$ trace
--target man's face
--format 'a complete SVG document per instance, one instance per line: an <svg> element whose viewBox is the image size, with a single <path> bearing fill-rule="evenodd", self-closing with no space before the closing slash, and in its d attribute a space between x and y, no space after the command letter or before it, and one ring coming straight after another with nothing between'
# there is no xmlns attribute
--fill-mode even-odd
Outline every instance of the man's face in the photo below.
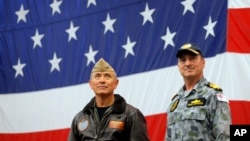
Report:
<svg viewBox="0 0 250 141"><path fill-rule="evenodd" d="M91 88L95 93L97 95L113 94L114 90L117 86L119 81L118 80L114 72L108 71L104 72L93 72L91 75L91 79L89 80L89 84Z"/></svg>
<svg viewBox="0 0 250 141"><path fill-rule="evenodd" d="M187 51L188 52L184 52L179 56L178 61L178 67L181 74L184 78L195 78L202 77L203 73L203 70L205 66L205 62L204 58L200 55L196 55Z"/></svg>

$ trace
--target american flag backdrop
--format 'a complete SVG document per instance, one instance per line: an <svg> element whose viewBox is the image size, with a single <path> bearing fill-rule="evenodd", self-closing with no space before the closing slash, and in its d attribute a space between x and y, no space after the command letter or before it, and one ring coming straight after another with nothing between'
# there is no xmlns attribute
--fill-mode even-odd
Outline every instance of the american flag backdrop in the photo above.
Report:
<svg viewBox="0 0 250 141"><path fill-rule="evenodd" d="M205 76L208 80L221 86L229 99L232 112L233 123L250 124L250 97L249 93L250 75L250 0L0 0L0 141L66 141L72 119L77 112L81 110L94 95L88 85L90 71L98 59L102 57L110 63L117 72L119 79L119 85L115 92L120 94L131 104L139 108L143 113L147 120L149 134L152 141L163 141L166 128L166 109L172 97L184 83L176 65L177 61L175 54L178 48L186 42L194 42L200 45L206 58Z"/></svg>

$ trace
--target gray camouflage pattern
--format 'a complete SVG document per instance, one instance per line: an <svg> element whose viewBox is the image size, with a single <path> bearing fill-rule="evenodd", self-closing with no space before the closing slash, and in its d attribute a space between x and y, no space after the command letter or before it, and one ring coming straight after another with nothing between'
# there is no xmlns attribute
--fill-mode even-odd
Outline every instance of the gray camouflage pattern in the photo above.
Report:
<svg viewBox="0 0 250 141"><path fill-rule="evenodd" d="M230 141L230 134L231 114L229 104L227 99L221 99L216 97L218 93L222 94L222 92L209 87L207 85L209 82L203 77L196 85L192 91L186 96L184 96L184 91L182 87L176 96L172 100L167 110L168 117L167 121L168 123L166 133L166 141ZM203 105L196 104L200 102L195 101L193 100L197 99L204 102ZM188 101L193 101L193 106L187 107ZM178 100L177 106L173 106Z"/></svg>

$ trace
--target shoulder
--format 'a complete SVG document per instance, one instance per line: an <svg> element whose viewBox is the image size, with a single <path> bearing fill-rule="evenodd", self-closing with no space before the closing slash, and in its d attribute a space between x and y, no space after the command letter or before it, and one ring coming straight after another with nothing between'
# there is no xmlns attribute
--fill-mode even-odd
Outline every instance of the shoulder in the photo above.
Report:
<svg viewBox="0 0 250 141"><path fill-rule="evenodd" d="M223 102L229 103L229 101L227 97L227 96L222 93L217 93L216 96L217 100Z"/></svg>
<svg viewBox="0 0 250 141"><path fill-rule="evenodd" d="M142 110L141 112L140 109L130 104L127 104L126 107L126 116L131 117L136 117L134 116L139 117L137 116L141 117L144 117L143 112L142 114Z"/></svg>
<svg viewBox="0 0 250 141"><path fill-rule="evenodd" d="M172 102L178 95L179 94L175 94L171 99Z"/></svg>
<svg viewBox="0 0 250 141"><path fill-rule="evenodd" d="M223 91L221 87L218 85L214 83L210 82L209 82L205 84L207 85L206 86L217 91Z"/></svg>
<svg viewBox="0 0 250 141"><path fill-rule="evenodd" d="M77 123L82 120L84 119L88 119L88 114L83 112L84 111L78 111L80 112L76 113L73 119L73 121L75 121Z"/></svg>
<svg viewBox="0 0 250 141"><path fill-rule="evenodd" d="M207 87L212 89L212 90L216 91L214 96L215 96L218 101L229 103L229 101L226 95L222 93L224 92L221 91L223 91L221 87L218 85L214 83L210 82L209 81L206 85Z"/></svg>
<svg viewBox="0 0 250 141"><path fill-rule="evenodd" d="M139 110L139 109L132 105L127 103L126 106L126 111L132 113L138 112Z"/></svg>

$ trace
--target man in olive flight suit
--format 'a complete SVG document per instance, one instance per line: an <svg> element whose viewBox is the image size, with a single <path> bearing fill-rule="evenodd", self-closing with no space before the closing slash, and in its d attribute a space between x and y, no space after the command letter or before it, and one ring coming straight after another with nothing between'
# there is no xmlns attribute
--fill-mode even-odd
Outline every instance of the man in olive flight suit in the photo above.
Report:
<svg viewBox="0 0 250 141"><path fill-rule="evenodd" d="M94 91L95 95L85 107L78 113L77 113L72 122L72 123L68 139L68 141L149 141L149 137L148 135L146 121L143 115L139 109L127 103L123 97L118 94L114 94L114 91L118 85L118 81L115 70L102 58L95 64L92 70L89 82L90 87Z"/></svg>

